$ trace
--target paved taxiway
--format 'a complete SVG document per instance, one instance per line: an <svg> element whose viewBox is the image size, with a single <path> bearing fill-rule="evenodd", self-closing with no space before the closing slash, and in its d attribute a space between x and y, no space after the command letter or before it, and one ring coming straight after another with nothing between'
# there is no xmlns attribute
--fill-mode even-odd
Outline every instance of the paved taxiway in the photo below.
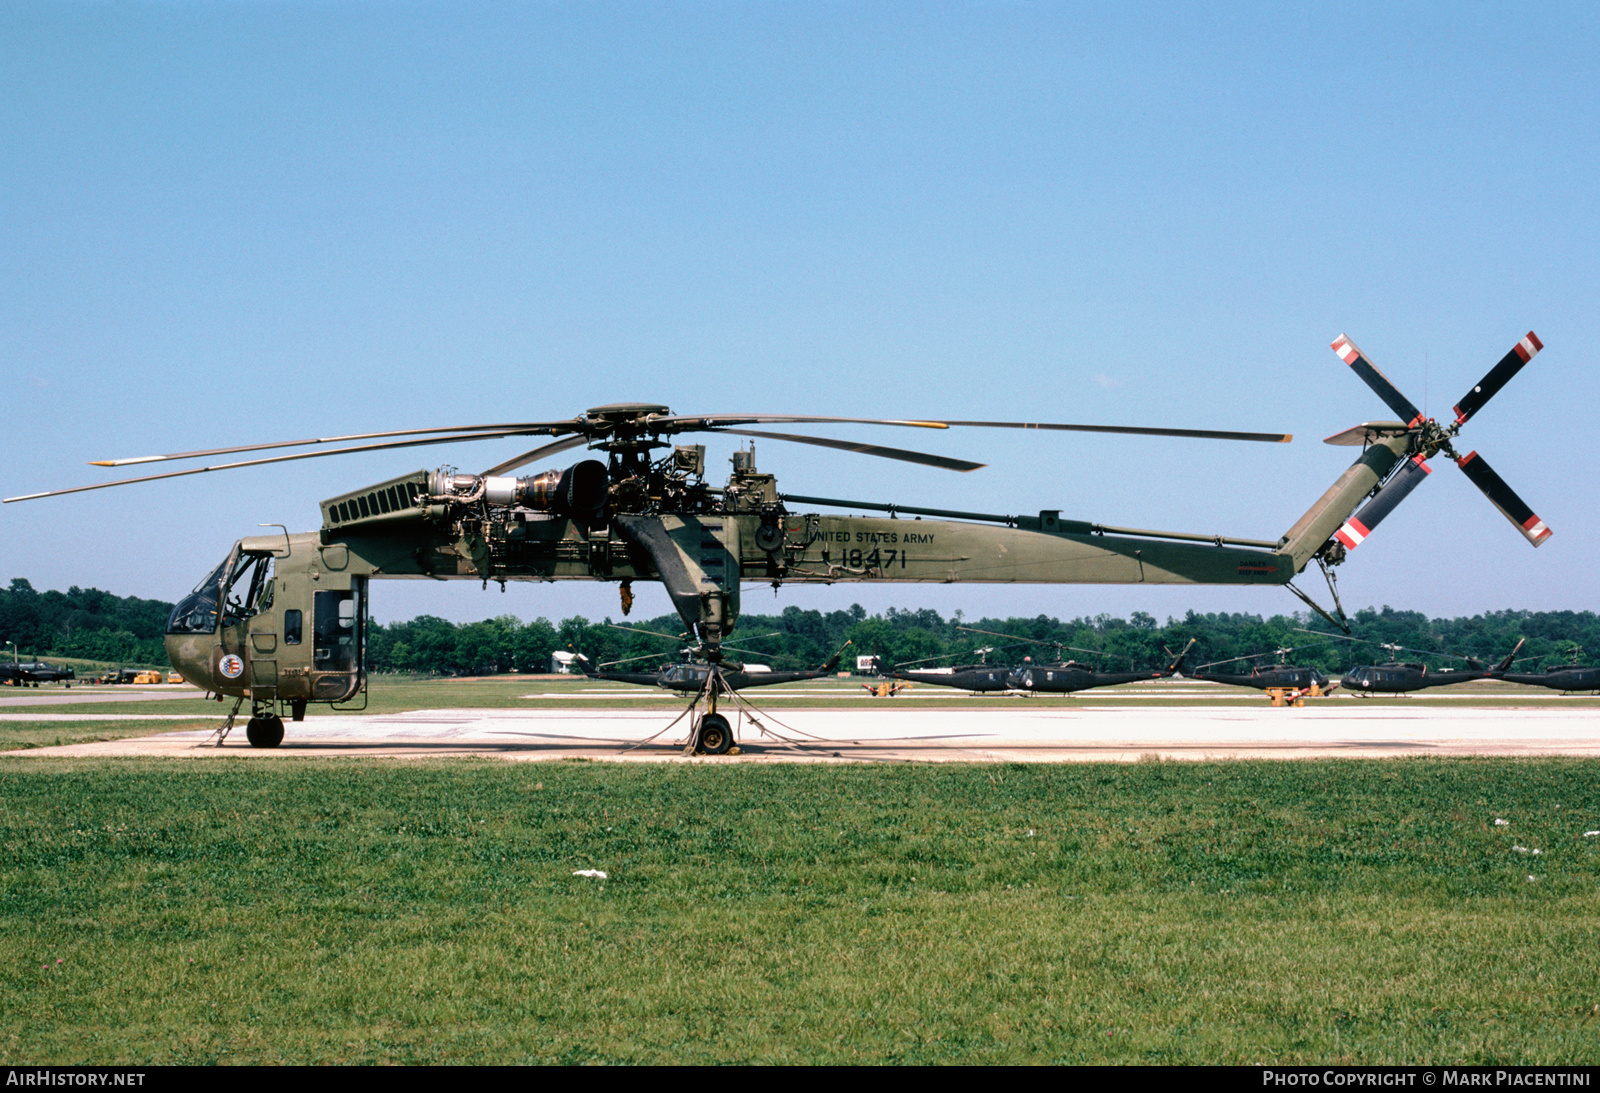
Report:
<svg viewBox="0 0 1600 1093"><path fill-rule="evenodd" d="M894 708L780 709L739 720L740 761L1131 761L1144 758L1191 759L1436 756L1600 756L1600 711L1594 708L1411 706L1329 701L1301 708L1192 706L1060 705L986 709ZM584 758L629 761L681 759L688 721L667 728L675 713L656 709L562 709L439 709L380 715L311 716L304 724L288 724L283 746L266 750L249 748L241 725L220 748L208 732L183 732L10 753L15 756L127 756L287 758L313 756L378 757L488 756L525 760Z"/></svg>

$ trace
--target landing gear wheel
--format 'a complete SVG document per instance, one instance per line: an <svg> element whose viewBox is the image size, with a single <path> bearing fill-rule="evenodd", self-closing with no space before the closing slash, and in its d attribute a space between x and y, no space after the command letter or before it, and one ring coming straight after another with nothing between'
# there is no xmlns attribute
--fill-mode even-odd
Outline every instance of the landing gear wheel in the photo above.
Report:
<svg viewBox="0 0 1600 1093"><path fill-rule="evenodd" d="M247 723L246 730L247 738L251 746L261 748L277 747L284 738L284 726L280 717L273 715L264 717L251 717Z"/></svg>
<svg viewBox="0 0 1600 1093"><path fill-rule="evenodd" d="M706 714L700 720L698 730L698 751L710 755L725 755L733 745L733 734L730 723L721 714Z"/></svg>

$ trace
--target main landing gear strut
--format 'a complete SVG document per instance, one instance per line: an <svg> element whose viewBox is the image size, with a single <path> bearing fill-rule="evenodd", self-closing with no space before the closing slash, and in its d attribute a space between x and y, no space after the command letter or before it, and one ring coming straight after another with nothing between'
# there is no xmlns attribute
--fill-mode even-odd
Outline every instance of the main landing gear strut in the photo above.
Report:
<svg viewBox="0 0 1600 1093"><path fill-rule="evenodd" d="M246 738L253 748L272 748L280 745L285 735L285 726L282 718L273 712L270 704L254 710L246 723ZM215 746L221 747L234 727L245 697L238 697L225 722L217 729ZM294 707L295 721L304 718L304 700L295 700Z"/></svg>

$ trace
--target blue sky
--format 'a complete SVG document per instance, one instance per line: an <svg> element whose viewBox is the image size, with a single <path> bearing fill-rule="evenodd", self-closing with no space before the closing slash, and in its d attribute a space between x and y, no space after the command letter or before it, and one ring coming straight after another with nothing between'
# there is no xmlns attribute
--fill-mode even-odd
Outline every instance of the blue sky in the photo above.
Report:
<svg viewBox="0 0 1600 1093"><path fill-rule="evenodd" d="M9 402L0 447L5 496L111 478L86 460L354 431L567 417L608 401L661 401L679 411L1039 420L1291 431L1288 447L965 432L832 431L988 462L967 476L761 441L757 461L792 492L986 511L1064 513L1114 524L1275 539L1341 471L1353 453L1320 438L1389 412L1327 348L1344 331L1416 402L1440 417L1530 327L1547 348L1464 433L1555 531L1535 552L1448 462L1339 571L1347 607L1388 604L1445 616L1508 608L1596 610L1595 381L1600 9L1580 4L101 4L12 4L0 11L0 333ZM260 522L314 528L319 499L425 465L480 470L528 446L515 441L258 468L0 508L0 576L173 600ZM928 606L975 615L1295 610L1283 590L873 585L748 591L745 607ZM490 587L392 582L375 589L377 618L616 615L612 585ZM644 615L670 610L660 588L640 588ZM708 458L721 474L733 444L714 440Z"/></svg>

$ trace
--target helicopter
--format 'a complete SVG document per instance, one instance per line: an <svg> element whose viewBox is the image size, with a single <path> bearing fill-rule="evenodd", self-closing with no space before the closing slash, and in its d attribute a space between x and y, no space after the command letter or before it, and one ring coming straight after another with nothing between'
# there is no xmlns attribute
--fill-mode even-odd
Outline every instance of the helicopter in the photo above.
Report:
<svg viewBox="0 0 1600 1093"><path fill-rule="evenodd" d="M1549 666L1541 673L1514 673L1509 671L1510 658L1490 674L1491 678L1524 685L1544 687L1566 693L1575 692L1600 691L1600 667L1584 667L1576 664L1576 659L1582 649L1574 648L1572 664ZM1523 641L1519 641L1517 649L1521 648Z"/></svg>
<svg viewBox="0 0 1600 1093"><path fill-rule="evenodd" d="M719 665L690 662L674 663L654 672L619 672L605 670L607 665L595 666L580 654L573 658L585 676L592 679L657 687L684 692L699 692L704 690L710 673L715 672L722 678L728 690L736 691L756 687L827 678L836 672L841 657L838 653L817 669L749 671L742 666L726 661Z"/></svg>
<svg viewBox="0 0 1600 1093"><path fill-rule="evenodd" d="M0 683L13 686L31 686L36 687L42 682L63 682L68 689L77 676L73 668L59 668L42 661L21 662L15 659L12 663L0 661Z"/></svg>
<svg viewBox="0 0 1600 1093"><path fill-rule="evenodd" d="M841 654L837 653L819 669L751 672L727 660L719 664L689 662L672 664L656 672L642 673L604 671L596 668L581 653L573 659L587 678L656 687L708 697L752 688L827 677L837 669ZM695 751L710 755L725 755L735 744L732 724L713 708L699 718L696 729Z"/></svg>
<svg viewBox="0 0 1600 1093"><path fill-rule="evenodd" d="M1248 687L1270 692L1279 691L1315 697L1331 693L1338 685L1315 667L1285 665L1284 658L1301 646L1279 648L1270 653L1247 655L1201 665L1185 673L1186 678L1228 685ZM1248 674L1206 672L1207 668L1243 660L1252 660L1267 656L1276 656L1280 660L1276 665L1266 666L1254 665Z"/></svg>
<svg viewBox="0 0 1600 1093"><path fill-rule="evenodd" d="M888 669L880 669L880 675L886 678L909 683L925 683L961 689L980 694L1004 692L1012 689L1010 668L996 665L979 664L958 666L946 671L913 672L903 670L898 666Z"/></svg>
<svg viewBox="0 0 1600 1093"><path fill-rule="evenodd" d="M1181 671L1185 659L1198 639L1192 639L1165 669L1123 672L1098 672L1094 667L1080 664L1074 661L1040 666L1025 665L1012 672L1012 687L1033 693L1068 693L1095 688L1171 677Z"/></svg>
<svg viewBox="0 0 1600 1093"><path fill-rule="evenodd" d="M1012 669L987 663L988 654L999 650L990 647L976 650L981 663L955 666L947 670L911 671L904 670L928 661L917 661L895 666L886 670L879 666L877 670L881 677L905 683L923 683L962 689L979 694L1001 693L1012 689ZM957 653L926 659L936 661L963 654ZM1015 641L1012 645L1023 644Z"/></svg>
<svg viewBox="0 0 1600 1093"><path fill-rule="evenodd" d="M1058 509L1027 515L986 514L779 493L775 476L756 469L753 452L737 452L725 487L705 483L705 446L670 439L691 432L803 443L966 473L983 464L919 451L749 427L776 424L870 425L921 429L998 428L1282 443L1284 434L1029 422L876 419L738 414L681 415L658 403L601 405L569 419L363 433L98 461L108 468L203 459L286 448L311 448L8 498L16 502L198 473L355 452L521 437L550 438L539 446L472 475L448 466L414 471L323 500L318 531L243 537L171 612L166 630L167 655L186 680L236 703L218 738L224 739L244 701L251 702L247 734L252 746L276 746L284 736L283 714L302 721L309 702L343 705L365 695L365 630L371 580L398 578L493 581L615 580L627 605L633 580L660 581L708 664L723 661L722 644L739 619L741 581L784 583L891 582L1186 583L1286 587L1330 619L1292 580L1314 559L1329 580L1348 549L1337 534L1363 502L1387 504L1415 457L1446 449L1467 415L1447 429L1416 413L1405 423L1370 423L1332 439L1365 446L1359 458L1282 537L1266 540L1117 527L1062 517ZM523 478L510 473L584 445L605 455ZM1509 378L1501 362L1462 403L1474 411ZM1484 491L1516 521L1509 488ZM885 516L823 514L816 507L882 512ZM1485 464L1467 472L1482 487ZM705 715L716 713L713 687Z"/></svg>
<svg viewBox="0 0 1600 1093"><path fill-rule="evenodd" d="M1431 669L1419 662L1402 662L1391 660L1380 664L1352 667L1341 679L1340 686L1365 694L1402 694L1456 683L1482 680L1509 668L1522 642L1492 670L1475 658L1413 649L1393 643L1376 643L1341 635L1321 635L1346 640L1378 645L1393 656L1401 652L1411 652L1429 656L1442 656L1464 660L1469 667L1461 669Z"/></svg>
<svg viewBox="0 0 1600 1093"><path fill-rule="evenodd" d="M949 673L909 673L898 671L884 673L892 678L962 688L981 693L1004 691L1066 694L1088 689L1170 677L1179 671L1186 656L1196 642L1193 638L1164 670L1117 672L1099 672L1094 666L1066 660L1037 666L1029 662L1011 669L997 669L989 665L966 666ZM1038 644L1055 646L1058 654L1068 646L1033 638L1014 638L1013 644ZM965 631L1001 637L1015 636L969 627L958 627Z"/></svg>

